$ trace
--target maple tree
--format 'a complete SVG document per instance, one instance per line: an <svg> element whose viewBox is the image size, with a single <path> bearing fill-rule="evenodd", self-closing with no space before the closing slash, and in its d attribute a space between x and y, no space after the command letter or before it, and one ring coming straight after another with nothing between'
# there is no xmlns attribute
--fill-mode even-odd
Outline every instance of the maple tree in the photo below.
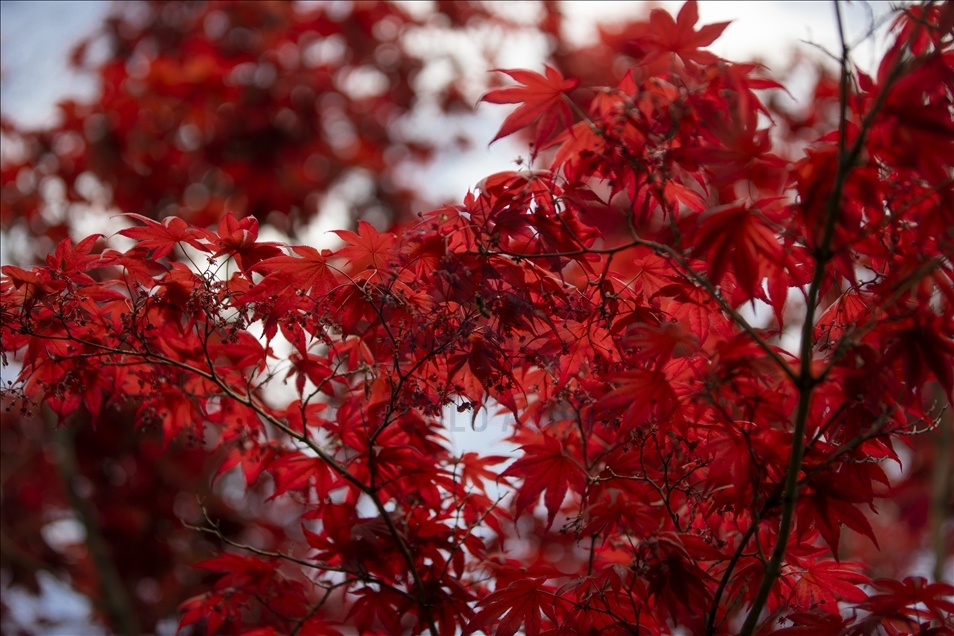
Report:
<svg viewBox="0 0 954 636"><path fill-rule="evenodd" d="M724 61L706 50L726 25L699 26L696 2L687 2L674 17L659 8L625 32L625 71L599 84L563 65L502 71L515 83L485 93L485 102L515 105L496 137L526 133L532 162L528 169L489 176L458 205L445 205L384 233L365 221L337 233L345 245L334 251L258 240L259 213L175 217L139 208L126 210L139 225L119 231L133 247L102 250L99 236L61 242L41 266L2 268L2 353L21 370L4 397L25 412L40 405L59 419L157 431L155 443L135 450L153 459L172 452L180 470L198 472L206 456L220 487L205 486L183 533L213 539L216 551L196 565L211 577L178 610L182 632L255 634L396 633L621 633L943 634L954 628L954 586L907 573L872 569L865 555L886 540L877 523L895 495L885 465L900 461L899 446L947 426L954 385L954 4L925 3L897 10L890 44L874 76L858 71L844 42L837 77L822 75L809 113L787 113L754 91L782 89L760 66ZM446 411L508 413L515 457L452 452L444 423ZM256 510L237 511L222 501L221 481L239 473ZM765 326L745 318L744 307L761 301L769 308ZM903 545L908 554L926 539L923 524ZM265 529L239 536L228 523ZM782 336L797 333L797 345L783 349ZM85 497L68 487L78 509Z"/></svg>

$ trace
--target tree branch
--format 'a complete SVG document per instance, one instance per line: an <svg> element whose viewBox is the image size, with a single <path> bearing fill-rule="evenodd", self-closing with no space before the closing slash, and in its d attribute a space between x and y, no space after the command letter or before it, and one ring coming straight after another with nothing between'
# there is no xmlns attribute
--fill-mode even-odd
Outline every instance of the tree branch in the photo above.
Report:
<svg viewBox="0 0 954 636"><path fill-rule="evenodd" d="M814 253L815 267L806 302L806 312L801 336L800 355L801 363L796 385L799 395L789 459L782 498L782 510L777 540L751 608L740 632L740 636L750 636L755 632L761 612L780 573L792 527L800 483L798 478L804 454L804 437L813 390L820 380L812 375L814 322L820 288L826 274L826 266L833 257L832 244L840 210L842 193L848 177L863 148L868 132L903 64L899 61L894 65L880 89L870 110L863 119L854 142L846 151L847 138L850 50L845 37L840 5L836 0L834 4L841 46L840 112L839 117L838 160L833 188L826 201L822 217L825 223L822 235Z"/></svg>
<svg viewBox="0 0 954 636"><path fill-rule="evenodd" d="M938 426L937 455L933 469L930 520L932 550L935 560L933 571L934 582L944 582L945 576L951 581L951 573L945 569L946 560L949 556L946 543L945 522L948 518L948 502L952 492L952 469L954 450L954 419L949 408L942 415ZM938 387L937 393L944 393Z"/></svg>
<svg viewBox="0 0 954 636"><path fill-rule="evenodd" d="M53 431L52 435L56 450L56 465L70 504L86 532L86 544L94 563L102 597L102 605L111 627L122 636L137 636L141 633L133 606L125 585L112 558L109 548L99 526L94 507L78 493L76 488L80 470L74 446L73 422L68 422L63 426L58 425L51 410L47 407L43 412L44 421Z"/></svg>

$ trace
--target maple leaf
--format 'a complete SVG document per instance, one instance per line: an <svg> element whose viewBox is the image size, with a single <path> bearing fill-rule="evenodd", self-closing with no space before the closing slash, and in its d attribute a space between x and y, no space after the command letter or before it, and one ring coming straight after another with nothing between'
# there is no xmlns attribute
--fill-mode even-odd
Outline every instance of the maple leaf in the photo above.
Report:
<svg viewBox="0 0 954 636"><path fill-rule="evenodd" d="M628 631L704 633L707 613L718 633L768 615L800 634L949 632L952 588L916 579L867 583L854 560L884 570L855 539L838 546L842 525L875 538L864 511L891 485L878 463L910 438L918 466L932 457L911 434L932 418L928 382L954 391L954 346L950 169L951 8L906 9L899 40L880 65L877 82L858 72L845 105L836 80L819 81L809 117L791 130L773 128L780 112L755 94L780 85L704 50L726 25L699 26L697 3L688 1L674 18L657 9L645 23L600 32L600 45L562 56L566 70L505 70L510 86L491 90L482 101L513 106L495 139L532 131L533 150L554 149L551 165L489 176L459 205L428 212L408 231L402 213L415 194L384 172L396 157L427 148L384 153L381 125L400 116L415 63L384 69L390 88L376 96L320 95L326 83L380 60L372 28L382 17L406 26L403 8L389 3L352 3L345 31L321 6L295 15L282 3L221 3L189 13L198 39L177 28L130 30L118 50L157 49L131 82L126 58L105 63L102 103L63 105L64 127L22 137L29 159L0 166L4 227L41 228L54 245L73 225L48 227L37 185L63 180L70 201L83 199L75 177L87 171L108 185L119 209L139 211L132 250L95 255L97 237L60 243L41 268L4 267L0 287L0 357L19 367L18 382L0 396L42 403L61 418L79 411L75 450L94 487L88 502L146 500L158 507L176 496L128 496L124 486L149 476L147 463L113 462L133 479L113 480L110 450L127 453L126 421L159 427L167 445L184 428L197 437L196 464L214 449L220 471L242 468L246 488L264 487L234 518L210 506L228 543L254 523L267 554L288 555L328 594L281 578L297 566L286 559L217 558L207 564L218 581L182 606L183 625L204 621L207 633L298 634L339 633L612 633ZM281 210L295 210L280 230L295 230L331 186L357 168L375 174L399 235L358 222L337 252L259 242L257 218L282 221ZM48 426L21 424L14 409L2 419L3 455L27 462L4 482L3 541L30 549L63 496L48 456ZM502 406L515 417L512 457L454 453L441 422L454 403L478 409ZM689 271L706 272L732 308L757 298L770 303L780 330L784 319L801 320L819 343L802 366L779 346L773 325L753 332ZM314 73L304 33L362 42ZM241 79L247 55L233 51L238 26L254 34L259 70L276 73L273 88ZM903 492L924 501L927 470L907 471L883 514L892 522ZM921 543L924 524L897 523L890 541L901 562ZM437 3L435 11L461 26L483 15L482 3ZM117 550L139 543L115 525L111 502L98 516ZM97 589L89 555L76 563L76 589ZM206 479L198 469L158 463L164 477ZM788 464L806 478L795 498L782 491ZM569 73L583 75L594 97L575 111L576 85ZM221 39L208 31L213 9L235 28ZM216 233L165 216L168 201L200 227L219 222ZM272 386L293 377L294 393L282 407ZM329 135L339 122L355 134L342 148ZM545 3L546 28L556 40L556 3ZM213 257L175 264L176 247ZM87 410L99 429L94 444L84 437ZM806 444L800 466L792 454L797 431ZM563 511L574 533L551 531ZM847 287L849 291L813 324L811 319ZM217 256L237 261L238 272L217 267ZM187 142L189 126L199 131L198 148ZM103 423L115 423L114 440L102 435ZM763 581L769 593L750 608ZM403 55L402 27L392 45ZM308 381L325 394L305 396ZM222 213L232 204L247 218ZM20 133L4 120L3 135Z"/></svg>
<svg viewBox="0 0 954 636"><path fill-rule="evenodd" d="M752 455L750 442L743 436L731 432L727 434L716 436L708 442L700 447L699 452L706 454L711 453L713 457L708 469L713 476L717 476L718 481L713 479L714 484L724 481L731 483L732 487L731 495L741 500L745 499L752 490L752 480L758 473L758 467Z"/></svg>
<svg viewBox="0 0 954 636"><path fill-rule="evenodd" d="M166 256L178 245L185 244L203 252L211 251L209 244L214 237L211 232L190 226L181 218L174 216L168 216L160 223L139 214L130 213L125 215L142 222L146 227L139 227L127 228L119 231L120 235L137 240L139 247L152 251L152 258L157 260Z"/></svg>
<svg viewBox="0 0 954 636"><path fill-rule="evenodd" d="M482 456L475 452L470 451L463 454L459 462L461 470L460 475L461 480L464 484L468 484L486 494L486 480L498 483L501 478L490 467L507 461L507 457L498 455Z"/></svg>
<svg viewBox="0 0 954 636"><path fill-rule="evenodd" d="M634 44L649 54L640 62L647 66L667 53L675 54L687 65L692 63L703 64L714 64L721 59L710 52L698 50L713 43L731 22L727 22L705 25L697 31L695 26L699 18L697 0L689 0L681 8L675 21L667 11L655 8L651 13L649 23L633 40Z"/></svg>
<svg viewBox="0 0 954 636"><path fill-rule="evenodd" d="M96 263L96 267L105 267L112 266L121 268L125 277L131 284L140 286L145 289L151 289L157 284L156 277L168 270L165 267L147 256L146 250L141 249L138 245L124 253L113 250L108 250L104 252Z"/></svg>
<svg viewBox="0 0 954 636"><path fill-rule="evenodd" d="M518 69L494 69L498 72L504 73L522 85L510 86L491 90L480 99L483 101L498 104L523 104L507 117L492 142L510 135L537 122L537 127L533 143L535 152L541 148L557 133L570 126L572 119L569 105L564 96L578 86L579 80L575 78L565 79L559 71L549 66L545 66L545 75Z"/></svg>
<svg viewBox="0 0 954 636"><path fill-rule="evenodd" d="M906 386L906 398L910 400L913 394L920 391L931 374L939 382L948 396L954 396L954 321L937 315L931 309L919 312L909 321L884 335L887 344L883 360L884 365L899 362Z"/></svg>
<svg viewBox="0 0 954 636"><path fill-rule="evenodd" d="M479 333L473 333L468 337L471 344L469 355L460 359L454 366L459 369L466 360L471 373L485 389L489 391L493 390L493 397L513 411L517 410L513 397L506 391L497 390L497 387L502 386L501 379L509 377L510 373L511 362L500 348L493 340L489 340Z"/></svg>
<svg viewBox="0 0 954 636"><path fill-rule="evenodd" d="M85 274L89 266L97 260L98 255L92 253L93 248L102 235L94 234L82 240L75 247L69 238L65 239L59 243L54 251L46 257L46 263L52 269L58 272L60 277L71 279L74 283L85 284L91 284L95 281Z"/></svg>
<svg viewBox="0 0 954 636"><path fill-rule="evenodd" d="M19 305L24 313L29 314L38 301L42 300L54 292L62 290L65 286L64 282L53 279L48 272L35 267L31 272L12 265L3 265L0 270L5 278L5 290L4 297L7 301L6 285L8 281L17 292L15 296L15 304ZM10 300L14 301L14 295L10 294Z"/></svg>
<svg viewBox="0 0 954 636"><path fill-rule="evenodd" d="M930 583L922 577L907 577L902 581L887 579L878 579L873 582L875 587L885 591L870 596L859 606L881 617L910 619L923 616L924 610L919 608L921 604L939 621L950 628L954 628L954 600L954 586L942 582Z"/></svg>
<svg viewBox="0 0 954 636"><path fill-rule="evenodd" d="M390 250L396 239L394 234L387 233L381 234L368 222L360 220L357 234L348 230L335 230L334 232L349 245L334 252L336 257L347 257L347 263L351 265L351 272L357 272L367 269L383 269L391 257Z"/></svg>
<svg viewBox="0 0 954 636"><path fill-rule="evenodd" d="M869 597L858 586L869 582L869 578L859 572L863 566L857 563L842 563L821 560L813 563L807 568L793 588L793 596L798 607L818 607L830 614L839 615L838 601L860 602Z"/></svg>
<svg viewBox="0 0 954 636"><path fill-rule="evenodd" d="M592 358L602 356L608 359L613 359L616 354L611 345L612 341L606 331L602 327L580 323L568 320L562 325L556 328L560 339L551 345L541 348L541 354L557 358L554 362L558 375L558 386L564 386L571 376L578 375ZM564 355L563 348L568 341L576 344L569 349L569 355Z"/></svg>
<svg viewBox="0 0 954 636"><path fill-rule="evenodd" d="M313 483L316 491L320 493L329 492L334 489L334 481L326 463L317 457L311 457L301 453L288 453L269 457L265 464L264 469L271 474L275 483L275 490L267 500L273 499L288 491L306 489Z"/></svg>
<svg viewBox="0 0 954 636"><path fill-rule="evenodd" d="M845 477L838 475L820 475L813 484L815 493L803 495L799 500L798 513L799 524L808 527L812 521L824 540L830 547L837 560L841 524L847 526L856 532L869 538L877 548L878 542L868 519L854 504L867 500L862 490ZM848 482L843 485L842 480Z"/></svg>
<svg viewBox="0 0 954 636"><path fill-rule="evenodd" d="M814 330L813 339L820 342L821 347L827 349L836 345L849 328L865 316L868 309L866 298L855 290L849 289L827 308L819 318Z"/></svg>
<svg viewBox="0 0 954 636"><path fill-rule="evenodd" d="M543 432L543 443L526 445L521 447L523 455L503 473L504 477L513 476L523 478L514 507L518 514L528 509L538 501L540 494L545 491L544 502L548 512L547 529L551 526L568 490L572 486L575 492L581 492L585 483L585 472L577 461L568 454L562 441Z"/></svg>
<svg viewBox="0 0 954 636"><path fill-rule="evenodd" d="M222 606L214 595L205 594L185 600L178 609L182 614L176 629L181 630L202 620L206 621L206 635L211 636L217 632L218 628L222 626L226 619L228 608Z"/></svg>
<svg viewBox="0 0 954 636"><path fill-rule="evenodd" d="M148 416L144 419L158 419L163 433L163 446L165 447L185 428L192 428L199 427L200 415L195 403L190 398L179 391L167 390L152 399L145 401L140 408L139 417Z"/></svg>
<svg viewBox="0 0 954 636"><path fill-rule="evenodd" d="M705 343L711 331L711 323L718 320L718 315L714 315L711 310L711 306L715 302L704 289L697 286L679 283L665 286L653 295L653 299L660 298L665 298L669 300L667 309L671 321L678 323L685 337L693 336L697 339L696 346ZM682 345L684 352L687 345L692 346L692 341L690 337L688 341L683 340ZM637 331L642 327L636 326Z"/></svg>
<svg viewBox="0 0 954 636"><path fill-rule="evenodd" d="M600 408L615 414L621 412L624 424L628 427L635 427L642 424L646 418L654 416L662 420L668 418L678 406L678 398L664 372L656 370L636 369L617 374L615 379L619 386L605 395L599 402Z"/></svg>
<svg viewBox="0 0 954 636"><path fill-rule="evenodd" d="M218 227L217 238L213 236L214 245L218 248L213 254L213 258L225 255L234 258L243 274L248 274L252 267L261 261L281 253L276 243L268 242L258 243L259 223L254 217L246 217L240 220L236 219L233 214L229 213L222 218Z"/></svg>
<svg viewBox="0 0 954 636"><path fill-rule="evenodd" d="M206 632L209 636L220 632L219 627L226 623L233 623L241 607L247 604L248 599L265 591L278 592L276 600L282 605L293 606L302 599L300 587L282 580L271 562L251 556L232 554L221 554L192 566L223 575L212 593L189 599L179 609L184 612L179 624L180 629L201 619L206 619Z"/></svg>
<svg viewBox="0 0 954 636"><path fill-rule="evenodd" d="M302 629L298 633L302 636L343 636L342 632L338 629L339 625L335 622L322 619L316 616L313 616L301 624Z"/></svg>
<svg viewBox="0 0 954 636"><path fill-rule="evenodd" d="M463 631L463 636L467 636L479 630L484 630L491 625L495 625L495 636L514 636L523 624L526 636L538 636L541 628L541 612L552 620L556 620L553 612L554 596L544 585L546 578L516 580L504 589L496 591L481 602L482 608Z"/></svg>
<svg viewBox="0 0 954 636"><path fill-rule="evenodd" d="M632 262L637 274L635 285L648 296L654 296L662 290L678 280L670 263L661 257L651 252L642 252Z"/></svg>
<svg viewBox="0 0 954 636"><path fill-rule="evenodd" d="M693 332L684 330L678 322L664 322L659 325L642 325L633 330L625 339L625 343L639 349L644 355L654 360L656 368L662 368L673 358L678 358L690 355L699 348L700 338Z"/></svg>
<svg viewBox="0 0 954 636"><path fill-rule="evenodd" d="M727 272L731 270L750 299L761 294L761 281L767 276L770 263L786 262L786 257L775 235L754 210L746 206L733 204L720 209L713 209L701 218L693 218L694 228L690 230L694 240L694 252L696 256L708 260L708 277L715 284L720 284Z"/></svg>
<svg viewBox="0 0 954 636"><path fill-rule="evenodd" d="M243 370L252 368L259 372L263 372L267 365L267 357L273 355L271 348L264 347L259 340L247 332L242 331L238 334L235 342L219 344L210 346L210 353L214 354L213 357L221 357L227 360L223 373L231 369Z"/></svg>
<svg viewBox="0 0 954 636"><path fill-rule="evenodd" d="M334 390L328 381L333 376L334 372L325 359L306 352L295 351L289 356L290 367L286 379L296 375L296 389L299 394L303 394L306 380L310 380L314 385L330 396L334 397Z"/></svg>
<svg viewBox="0 0 954 636"><path fill-rule="evenodd" d="M254 577L270 577L274 571L271 563L257 557L233 554L222 554L194 564L194 567L221 573L241 573Z"/></svg>
<svg viewBox="0 0 954 636"><path fill-rule="evenodd" d="M659 517L648 512L644 502L635 500L620 496L618 492L613 492L611 496L607 495L598 503L586 509L586 524L581 532L585 535L610 535L615 532L617 528L626 534L638 536L647 534L659 527Z"/></svg>
<svg viewBox="0 0 954 636"><path fill-rule="evenodd" d="M299 433L304 433L306 429L306 425L311 426L317 426L322 425L324 421L320 415L328 406L326 403L318 402L306 402L306 406L302 407L301 400L296 400L291 403L282 411L278 415L286 419L290 428Z"/></svg>
<svg viewBox="0 0 954 636"><path fill-rule="evenodd" d="M679 537L671 533L662 533L644 543L642 547L647 552L648 571L646 575L651 593L666 607L676 621L683 614L683 610L693 611L694 607L708 605L711 592L707 585L712 579L697 563L699 556L697 552L690 553L687 549L688 540L699 537L686 536L686 543Z"/></svg>
<svg viewBox="0 0 954 636"><path fill-rule="evenodd" d="M246 444L240 443L233 445L225 456L215 474L215 479L237 466L241 465L246 482L247 487L251 488L258 480L272 454L271 449L263 447L253 442L249 442Z"/></svg>
<svg viewBox="0 0 954 636"><path fill-rule="evenodd" d="M387 589L375 590L368 588L364 588L355 592L357 599L349 611L349 616L357 616L360 633L376 633L370 628L378 620L388 633L395 634L403 632L400 619L411 610L406 598L402 597Z"/></svg>
<svg viewBox="0 0 954 636"><path fill-rule="evenodd" d="M561 166L569 182L581 182L595 170L595 164L599 163L600 157L606 146L606 139L593 130L589 122L581 121L569 128L554 140L554 145L559 145L551 169L555 170Z"/></svg>

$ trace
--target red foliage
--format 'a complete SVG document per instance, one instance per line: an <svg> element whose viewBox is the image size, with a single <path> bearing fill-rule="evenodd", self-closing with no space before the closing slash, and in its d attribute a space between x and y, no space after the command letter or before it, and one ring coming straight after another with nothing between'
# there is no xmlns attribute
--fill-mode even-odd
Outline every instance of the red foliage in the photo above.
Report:
<svg viewBox="0 0 954 636"><path fill-rule="evenodd" d="M5 121L2 132L21 143L22 156L5 163L2 176L3 204L0 219L4 228L27 222L32 231L62 234L71 227L71 218L47 229L40 189L44 181L61 181L69 202L88 202L93 195L81 186L83 176L92 176L108 189L108 203L124 211L159 220L174 214L202 227L217 222L226 211L268 222L291 234L316 213L322 196L356 169L373 175L372 185L357 214L373 208L386 211L392 220L408 218L421 197L396 179L396 171L404 163L426 159L434 149L432 143L400 134L395 123L410 112L420 95L413 86L424 62L409 51L403 34L429 24L392 3L360 2L340 6L338 12L286 2L162 2L154 0L107 21L101 33L77 49L73 65L95 74L102 83L102 98L90 103L65 102L59 105L60 124L50 130L22 131ZM95 43L110 53L97 67L87 60L86 51ZM473 7L474 14L488 16L485 9ZM439 93L435 99L454 105ZM31 178L16 180L23 170Z"/></svg>
<svg viewBox="0 0 954 636"><path fill-rule="evenodd" d="M567 128L572 120L570 108L563 96L579 86L579 79L565 80L558 70L548 66L545 71L545 76L528 71L516 70L500 70L524 86L509 86L488 92L482 99L488 102L499 104L523 104L507 118L492 142L536 123L536 133L533 146L539 148L553 136L554 132Z"/></svg>
<svg viewBox="0 0 954 636"><path fill-rule="evenodd" d="M657 9L629 41L630 72L581 96L568 72L507 70L520 85L488 92L487 101L519 104L496 137L528 129L535 146L552 145L546 166L488 177L461 205L433 210L399 233L380 232L362 221L337 252L258 241L258 211L155 222L156 210L130 209L144 226L124 231L133 248L97 254L94 237L75 245L65 240L43 266L2 268L2 353L21 368L5 395L27 408L42 404L62 422L88 413L92 425L158 428L167 453L178 453L187 438L210 456L217 475L240 469L252 503L242 537L218 521L231 513L206 492L206 516L196 520L218 553L199 563L215 580L180 606L180 629L197 633L492 633L719 634L941 634L954 629L954 586L898 572L867 572L857 534L879 545L877 505L895 505L883 463L896 459L896 444L937 428L954 391L954 202L953 157L954 53L949 4L901 10L877 79L856 74L846 58L834 100L844 111L801 150L773 137L758 93L777 84L702 50L725 26L696 27L696 5L689 1L676 19ZM452 408L509 412L515 460L451 451L443 414ZM21 476L13 509L37 510L39 494L56 487ZM739 309L759 299L771 305L776 321L763 328L746 321ZM893 550L914 554L928 535L923 523ZM801 334L796 352L780 346L784 328ZM116 608L104 597L102 615L116 622ZM932 514L949 506L942 489ZM295 378L283 395L273 385Z"/></svg>

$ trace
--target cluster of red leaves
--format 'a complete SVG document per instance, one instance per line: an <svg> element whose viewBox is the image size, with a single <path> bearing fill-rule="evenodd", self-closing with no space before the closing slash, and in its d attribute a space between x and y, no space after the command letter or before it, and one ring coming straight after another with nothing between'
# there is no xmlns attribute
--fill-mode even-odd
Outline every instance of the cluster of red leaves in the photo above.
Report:
<svg viewBox="0 0 954 636"><path fill-rule="evenodd" d="M467 37L476 22L516 29L487 5L467 2L441 3L424 12L386 3L297 4L259 1L251 2L120 2L98 33L76 51L72 65L99 83L102 94L87 102L60 104L58 123L42 130L24 130L5 118L0 127L4 140L0 171L0 227L41 261L65 235L73 234L89 206L116 205L137 219L160 219L170 235L185 231L186 220L202 226L218 221L227 208L292 233L313 215L328 192L358 173L372 185L351 201L356 216L406 218L423 196L393 179L398 169L425 159L452 139L420 140L394 124L431 101L447 112L473 109L473 85L464 90L458 75L439 88L420 81L427 64L409 43L424 30ZM175 554L159 549L148 555L141 548L159 527L182 530L179 518L197 524L202 518L194 502L197 490L205 498L219 456L200 461L184 435L163 453L136 451L140 441L151 449L160 419L131 432L128 411L107 409L89 427L89 415L78 412L65 445L76 451L78 475L59 476L49 417L30 420L8 410L0 424L0 481L3 503L0 560L5 582L37 590L36 573L44 569L90 597L97 610L107 614L93 557L82 540L66 549L40 530L65 519L97 527L109 541L128 538L113 560L143 631L149 631L197 588L187 566L222 541L188 531L163 531ZM286 538L264 519L239 518L209 498L208 507L229 520L221 526L227 538L266 537L276 549ZM91 487L89 519L73 510L62 484L75 480ZM153 492L134 501L116 483L119 466L135 480L135 492ZM157 271L131 257L126 259L144 282ZM246 226L239 225L226 241L242 241ZM146 250L154 248L147 235L133 235ZM136 517L136 531L124 521ZM7 607L0 600L0 621Z"/></svg>
<svg viewBox="0 0 954 636"><path fill-rule="evenodd" d="M214 230L172 219L121 232L138 243L126 252L94 253L94 240L63 242L43 267L2 269L2 351L23 365L15 392L64 416L82 407L96 417L114 408L135 408L135 420L160 427L167 442L187 432L221 456L220 473L239 466L249 487L268 481L273 499L298 503L295 544L279 552L246 545L200 564L220 576L212 589L184 604L181 627L205 623L205 633L280 634L377 633L671 633L678 627L693 633L940 634L954 628L954 587L917 578L873 580L839 552L842 525L877 542L866 513L890 483L881 462L896 459L893 442L934 426L940 408L925 395L933 385L950 400L954 389L954 158L952 5L918 7L899 14L893 44L874 78L845 69L839 91L845 114L792 162L776 154L757 90L773 86L749 65L734 65L703 51L725 25L696 28L696 5L689 1L676 19L657 9L633 42L635 66L615 85L597 89L576 115L569 105L575 82L556 72L506 71L521 86L492 90L486 101L520 104L497 137L529 127L548 169L489 176L462 204L431 211L398 237L361 223L335 252L259 242L256 219L225 216ZM516 460L451 452L442 415L453 409L501 409L512 414ZM757 300L770 305L776 322L766 329L751 325L737 310ZM782 350L777 337L786 329L801 332L798 352ZM275 379L294 380L293 395L276 404ZM287 361L271 351L280 338L291 346Z"/></svg>
<svg viewBox="0 0 954 636"><path fill-rule="evenodd" d="M425 61L407 49L405 34L444 14L415 17L396 4L377 2L340 3L336 11L288 2L142 2L107 20L101 32L75 51L73 63L102 82L102 97L86 104L69 101L59 104L59 124L49 129L26 131L4 121L2 131L18 145L17 157L5 162L0 180L4 205L0 219L4 228L21 223L35 233L63 238L71 228L72 218L53 220L41 214L50 183L61 185L68 203L104 203L158 220L173 213L201 226L216 222L227 211L260 219L290 233L316 214L321 197L355 171L372 176L370 189L355 206L358 217L371 209L395 219L407 218L420 196L395 178L398 168L410 162L424 161L435 149L432 142L400 134L396 122L408 114L422 97L415 84ZM433 98L446 109L468 108L452 83ZM87 49L109 50L105 61L87 62ZM474 6L471 12L488 17L487 10Z"/></svg>

